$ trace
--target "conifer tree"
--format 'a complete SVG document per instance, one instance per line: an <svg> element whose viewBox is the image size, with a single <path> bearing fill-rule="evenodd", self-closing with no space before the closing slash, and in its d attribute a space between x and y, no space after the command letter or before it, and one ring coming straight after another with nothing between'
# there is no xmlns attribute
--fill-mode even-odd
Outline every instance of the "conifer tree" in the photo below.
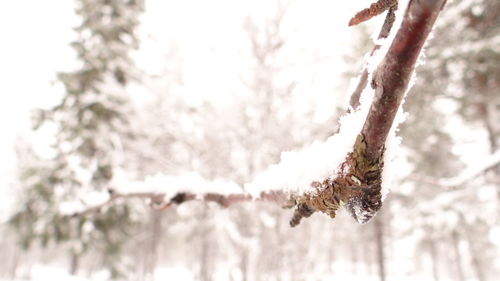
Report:
<svg viewBox="0 0 500 281"><path fill-rule="evenodd" d="M70 270L74 274L77 270L81 255L93 249L97 249L104 255L100 257L104 265L110 269L113 276L119 275L119 261L116 257L127 235L123 235L133 223L130 217L130 207L126 204L118 204L100 212L74 218L65 215L61 202L78 195L98 191L106 191L116 168L124 166L122 154L128 143L134 140L134 133L131 129L130 123L132 111L126 92L126 84L134 79L133 66L128 54L130 50L137 47L138 41L134 32L138 24L138 17L143 9L142 0L79 0L76 11L82 22L75 28L78 38L71 44L76 52L80 65L75 71L58 74L59 81L64 85L65 93L60 103L49 110L39 110L35 120L35 128L50 126L57 128L53 148L54 156L49 159L39 159L35 162L27 164L21 173L22 182L26 191L23 195L20 207L11 220L11 224L19 230L22 246L29 247L36 239L47 245L51 240L58 243L63 242L71 250L72 258Z"/></svg>

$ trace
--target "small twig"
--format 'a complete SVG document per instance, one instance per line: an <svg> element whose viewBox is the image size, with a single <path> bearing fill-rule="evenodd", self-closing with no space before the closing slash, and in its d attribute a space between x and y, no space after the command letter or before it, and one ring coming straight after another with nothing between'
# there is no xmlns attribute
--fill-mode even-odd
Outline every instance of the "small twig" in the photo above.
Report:
<svg viewBox="0 0 500 281"><path fill-rule="evenodd" d="M349 26L357 25L358 24L368 20L375 16L376 16L382 13L392 7L398 4L398 0L379 0L376 2L371 4L369 8L364 9L356 14L349 22Z"/></svg>
<svg viewBox="0 0 500 281"><path fill-rule="evenodd" d="M290 221L290 226L293 227L294 227L301 223L300 222L302 218L306 218L311 216L315 211L315 210L310 207L306 204L298 204L296 207L296 208Z"/></svg>
<svg viewBox="0 0 500 281"><path fill-rule="evenodd" d="M361 223L366 223L378 212L382 204L381 188L385 143L412 76L418 56L446 0L414 0L409 3L400 27L383 59L372 76L371 86L375 89L375 94L364 124L354 146L353 152L349 154L345 162L341 164L337 176L322 182L316 194L306 194L298 199L298 203L303 203L313 210L322 212L334 217L341 202L346 203L347 209L356 220Z"/></svg>
<svg viewBox="0 0 500 281"><path fill-rule="evenodd" d="M350 110L354 110L359 107L360 103L360 98L361 94L366 87L368 83L369 73L368 74L369 65L365 63L365 65L357 86L353 93L351 94L350 103ZM383 25L378 36L378 39L384 39L388 37L393 26L395 19L395 12L397 9L397 3L390 8L387 14ZM380 44L376 44L373 48L370 54L371 58L381 46Z"/></svg>
<svg viewBox="0 0 500 281"><path fill-rule="evenodd" d="M372 81L372 85L375 89L375 95L364 125L361 133L366 140L366 156L369 161L376 161L381 157L388 134L392 126L393 122L407 89L416 64L417 59L426 40L446 0L423 0L419 1L410 1L409 5L405 13L402 23L391 44L385 57L378 67L373 75Z"/></svg>
<svg viewBox="0 0 500 281"><path fill-rule="evenodd" d="M254 201L273 202L279 204L286 205L289 195L282 192L275 191L269 192L264 192L257 199L246 193L225 195L216 193L209 193L197 195L192 193L180 192L168 199L165 199L165 194L152 192L143 192L123 193L113 190L109 190L109 199L96 205L87 206L86 208L70 214L68 216L80 217L88 215L88 214L98 212L114 203L117 199L126 199L137 198L146 200L150 200L150 206L155 209L160 210L165 210L169 208L186 202L195 200L215 202L216 203L223 207L228 207L234 204L247 201Z"/></svg>

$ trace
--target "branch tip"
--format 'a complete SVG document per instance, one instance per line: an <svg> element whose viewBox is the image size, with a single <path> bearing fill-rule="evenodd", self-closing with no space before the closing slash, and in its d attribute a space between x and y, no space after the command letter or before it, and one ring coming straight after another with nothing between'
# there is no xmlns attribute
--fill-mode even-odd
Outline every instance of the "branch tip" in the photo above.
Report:
<svg viewBox="0 0 500 281"><path fill-rule="evenodd" d="M369 8L364 9L359 12L349 21L348 26L351 26L359 24L368 20L374 17L395 6L397 6L398 1L396 0L379 0L376 2L371 4Z"/></svg>

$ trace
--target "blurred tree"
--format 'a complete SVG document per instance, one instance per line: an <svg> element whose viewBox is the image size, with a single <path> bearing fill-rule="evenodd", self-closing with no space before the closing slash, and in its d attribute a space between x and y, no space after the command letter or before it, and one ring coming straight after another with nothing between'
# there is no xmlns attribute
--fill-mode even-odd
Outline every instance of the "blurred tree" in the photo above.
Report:
<svg viewBox="0 0 500 281"><path fill-rule="evenodd" d="M500 28L500 2L476 0L472 1L454 1L447 6L435 32L434 39L430 41L425 64L418 71L418 81L426 81L426 83L417 83L409 94L405 107L411 113L402 127L403 143L413 151L409 157L414 166L414 173L430 178L436 181L420 181L417 176L411 178L417 181L412 193L405 197L401 203L415 208L407 208L409 216L418 218L412 226L413 231L423 230L425 234L421 240L420 247L429 253L433 260L434 279L438 280L443 274L443 259L447 258L436 254L444 248L451 252L457 267L450 270L457 274L454 278L461 280L468 279L471 274L478 280L491 280L500 269L494 266L495 248L489 239L488 229L499 222L498 196L486 199L479 194L488 190L495 190L499 196L499 167L494 167L467 182L455 187L450 191L436 184L440 178L448 178L460 175L464 167L469 167L473 163L462 163L456 153L452 152L452 147L457 141L456 128L450 129L448 125L458 116L466 126L478 126L484 129L488 139L475 141L487 143L491 153L498 152L500 115L500 97L498 93L500 86L500 77L498 39ZM458 245L465 242L468 246L468 251L463 251ZM451 244L441 244L441 240L449 240ZM440 217L449 215L448 219Z"/></svg>
<svg viewBox="0 0 500 281"><path fill-rule="evenodd" d="M142 0L80 0L76 12L81 18L81 23L75 29L79 36L72 44L81 64L78 70L59 74L59 81L64 85L66 92L60 103L50 110L40 110L35 118L35 128L51 126L56 128L55 142L53 146L53 157L24 163L21 173L21 181L25 187L18 210L11 219L11 224L20 232L19 236L24 247L29 247L34 240L40 240L44 246L50 241L65 242L72 255L70 272L74 273L78 270L81 256L94 248L102 253L101 259L104 266L109 268L113 276L118 276L122 270L119 257L121 245L126 241L129 227L134 224L130 217L131 210L127 204L118 204L91 216L71 218L63 214L61 202L75 196L96 191L106 192L116 168L125 166L122 155L129 142L133 141L134 135L130 128L129 121L133 113L126 94L126 84L134 78L128 52L139 45L134 34L143 5Z"/></svg>

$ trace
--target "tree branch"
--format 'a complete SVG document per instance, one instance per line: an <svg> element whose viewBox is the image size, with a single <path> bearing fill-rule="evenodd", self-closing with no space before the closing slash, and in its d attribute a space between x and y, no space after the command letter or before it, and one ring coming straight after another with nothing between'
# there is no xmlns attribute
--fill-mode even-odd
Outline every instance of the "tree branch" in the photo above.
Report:
<svg viewBox="0 0 500 281"><path fill-rule="evenodd" d="M355 110L359 107L360 103L360 98L361 94L368 84L369 72L368 73L369 65L365 64L364 68L360 77L357 87L351 95L350 102L350 107L349 111L351 110ZM389 35L395 20L395 12L398 8L397 1L388 11L385 20L378 36L378 39L386 39ZM376 44L371 51L370 56L371 58L379 50L381 46L380 44Z"/></svg>
<svg viewBox="0 0 500 281"><path fill-rule="evenodd" d="M98 203L85 205L79 204L79 207L73 209L74 210L63 212L66 216L81 217L97 212L114 204L118 199L128 199L135 198L149 200L149 203L152 208L160 210L165 210L171 207L182 204L189 201L203 201L214 202L223 207L228 207L237 203L253 201L270 202L281 205L284 207L293 207L294 204L290 204L288 195L282 192L277 191L265 192L256 198L247 193L226 194L226 195L210 192L203 194L196 194L189 192L178 192L173 196L169 198L165 198L166 194L161 192L153 192L149 191L141 192L122 192L112 189L108 190L109 195L108 199Z"/></svg>
<svg viewBox="0 0 500 281"><path fill-rule="evenodd" d="M340 172L335 178L327 179L320 183L316 183L316 193L303 195L298 201L314 210L320 211L335 217L337 210L342 202L346 203L347 209L358 222L364 223L370 220L380 208L382 204L381 183L382 185L383 156L386 140L409 84L417 59L437 17L446 0L410 0L401 25L384 58L372 76L371 86L376 92L363 127L354 145L353 152L349 154L345 162L340 165ZM294 215L299 215L298 211Z"/></svg>
<svg viewBox="0 0 500 281"><path fill-rule="evenodd" d="M351 152L339 160L340 164L335 175L313 182L307 190L289 188L284 183L281 190L264 190L257 198L246 192L241 188L231 184L231 191L224 194L218 193L217 184L200 181L199 187L183 183L191 189L182 189L177 178L169 180L168 190L150 192L124 192L114 191L110 193L109 200L81 210L73 215L84 215L98 210L111 204L119 198L145 198L150 200L152 205L163 209L192 200L203 200L215 202L225 207L240 202L254 200L269 201L296 206L290 226L296 226L303 217L307 217L317 211L325 213L334 218L338 209L344 202L348 210L358 222L365 223L375 215L382 205L382 196L381 192L383 161L386 140L409 84L418 57L436 19L446 0L410 0L401 25L383 60L372 75L371 86L375 91L375 95L363 126L358 135ZM318 157L327 157L328 163L333 162L333 155L325 155L325 150L331 153L331 144L326 142L319 154L317 147L306 152L306 156L289 155L285 158L297 161L314 158L312 161L319 162ZM280 178L299 180L287 168L299 166L288 163L280 167L271 167L268 171L274 171ZM392 5L380 34L382 38L387 37L392 26L395 6ZM370 75L362 75L361 81L368 79ZM196 189L197 195L191 191Z"/></svg>
<svg viewBox="0 0 500 281"><path fill-rule="evenodd" d="M396 35L384 59L378 67L373 76L372 86L375 90L375 96L364 126L361 133L366 140L366 156L369 161L376 161L382 156L384 144L395 117L405 93L414 70L417 59L437 17L446 0L411 0L401 26Z"/></svg>
<svg viewBox="0 0 500 281"><path fill-rule="evenodd" d="M351 26L356 25L363 22L368 20L375 16L376 16L382 13L386 10L391 8L397 5L398 1L399 0L378 0L378 1L370 5L370 7L363 10L359 12L350 20L348 25Z"/></svg>

